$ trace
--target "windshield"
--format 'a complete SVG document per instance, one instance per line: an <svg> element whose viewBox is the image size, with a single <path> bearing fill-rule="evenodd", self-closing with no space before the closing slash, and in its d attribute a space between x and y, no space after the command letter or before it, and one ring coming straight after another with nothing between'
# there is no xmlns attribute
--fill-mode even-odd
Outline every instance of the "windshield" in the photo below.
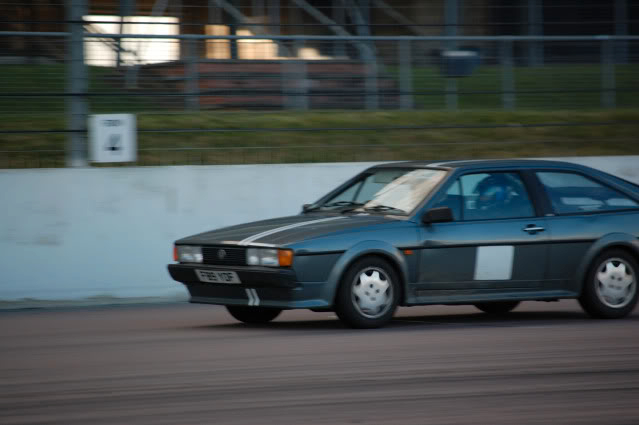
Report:
<svg viewBox="0 0 639 425"><path fill-rule="evenodd" d="M442 179L446 175L446 171L430 169L378 169L366 174L335 196L312 209L348 211L382 212L394 214L408 214L421 203L424 199Z"/></svg>

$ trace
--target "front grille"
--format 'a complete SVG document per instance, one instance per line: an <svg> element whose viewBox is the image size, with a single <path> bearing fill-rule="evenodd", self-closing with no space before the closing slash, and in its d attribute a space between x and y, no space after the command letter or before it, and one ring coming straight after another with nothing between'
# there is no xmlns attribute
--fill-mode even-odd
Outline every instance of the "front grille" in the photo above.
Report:
<svg viewBox="0 0 639 425"><path fill-rule="evenodd" d="M210 246L202 248L203 258L203 263L208 264L217 265L240 266L246 266L246 248L231 247L225 246ZM224 252L223 256L220 255L220 251Z"/></svg>

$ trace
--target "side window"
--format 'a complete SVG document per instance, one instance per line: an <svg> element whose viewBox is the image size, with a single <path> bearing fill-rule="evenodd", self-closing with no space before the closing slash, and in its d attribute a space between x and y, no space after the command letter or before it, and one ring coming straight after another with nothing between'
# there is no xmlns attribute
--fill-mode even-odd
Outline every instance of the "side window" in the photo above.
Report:
<svg viewBox="0 0 639 425"><path fill-rule="evenodd" d="M480 173L463 175L460 179L463 202L462 209L463 220L474 220L497 219L533 217L535 215L533 206L524 184L518 173L508 173L496 172L494 173Z"/></svg>
<svg viewBox="0 0 639 425"><path fill-rule="evenodd" d="M454 220L457 221L461 220L462 199L461 192L460 181L456 180L450 187L437 203L433 205L433 208L440 207L449 207L453 214Z"/></svg>
<svg viewBox="0 0 639 425"><path fill-rule="evenodd" d="M536 172L537 176L542 184L552 204L554 212L558 214L565 214L615 210L639 207L637 202L614 190L580 174L568 172Z"/></svg>

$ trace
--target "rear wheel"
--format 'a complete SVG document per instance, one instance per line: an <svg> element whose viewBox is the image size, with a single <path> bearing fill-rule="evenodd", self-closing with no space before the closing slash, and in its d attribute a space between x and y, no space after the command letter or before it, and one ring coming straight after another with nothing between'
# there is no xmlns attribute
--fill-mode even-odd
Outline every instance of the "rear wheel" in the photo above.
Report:
<svg viewBox="0 0 639 425"><path fill-rule="evenodd" d="M386 261L377 257L367 257L356 262L349 268L342 280L337 294L335 311L339 318L348 325L355 328L375 328L383 326L391 320L398 303L400 290L399 279L391 265Z"/></svg>
<svg viewBox="0 0 639 425"><path fill-rule="evenodd" d="M282 309L257 307L237 306L226 306L229 313L236 319L242 322L252 324L260 324L267 323L273 320L281 313Z"/></svg>
<svg viewBox="0 0 639 425"><path fill-rule="evenodd" d="M579 302L583 309L590 315L597 318L620 318L626 316L632 312L637 302L638 295L637 286L637 274L639 268L635 259L623 250L610 250L604 252L594 260L587 275Z"/></svg>
<svg viewBox="0 0 639 425"><path fill-rule="evenodd" d="M499 302L490 302L480 303L474 304L476 308L486 313L494 315L504 315L510 312L519 305L519 301L501 301Z"/></svg>

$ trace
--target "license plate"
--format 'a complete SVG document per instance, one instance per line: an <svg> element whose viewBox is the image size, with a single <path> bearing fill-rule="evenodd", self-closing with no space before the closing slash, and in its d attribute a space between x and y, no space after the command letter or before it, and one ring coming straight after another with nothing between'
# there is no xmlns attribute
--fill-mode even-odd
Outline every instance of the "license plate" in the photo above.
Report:
<svg viewBox="0 0 639 425"><path fill-rule="evenodd" d="M196 273L201 282L212 283L236 284L240 284L241 282L236 272L228 271L202 270L195 270Z"/></svg>

